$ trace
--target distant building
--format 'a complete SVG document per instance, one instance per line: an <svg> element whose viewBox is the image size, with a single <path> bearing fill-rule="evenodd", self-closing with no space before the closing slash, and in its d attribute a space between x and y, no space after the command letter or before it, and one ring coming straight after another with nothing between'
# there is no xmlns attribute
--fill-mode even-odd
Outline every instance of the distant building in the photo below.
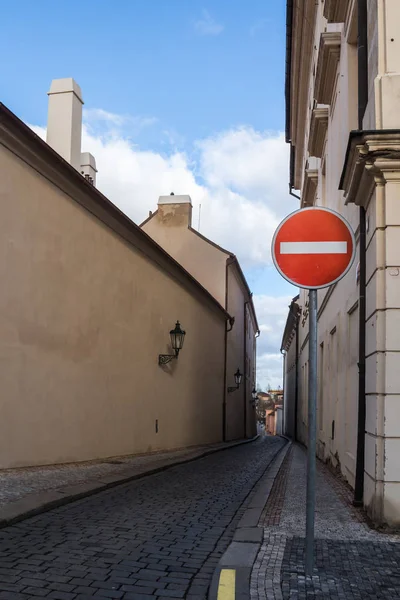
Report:
<svg viewBox="0 0 400 600"><path fill-rule="evenodd" d="M229 440L256 435L255 409L252 402L252 391L255 387L256 355L256 337L260 334L250 289L235 255L219 246L192 228L192 203L189 195L172 195L159 197L157 211L151 213L148 219L142 223L141 228L188 271L227 311L234 318L227 331L226 340L225 375L225 389L235 386L234 375L238 368L244 377L238 389L226 394L224 407L225 437Z"/></svg>

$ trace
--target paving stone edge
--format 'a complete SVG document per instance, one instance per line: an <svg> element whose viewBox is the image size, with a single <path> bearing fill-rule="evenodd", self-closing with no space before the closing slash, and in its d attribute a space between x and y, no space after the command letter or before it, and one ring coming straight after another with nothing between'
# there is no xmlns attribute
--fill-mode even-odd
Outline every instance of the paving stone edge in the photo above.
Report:
<svg viewBox="0 0 400 600"><path fill-rule="evenodd" d="M18 522L84 498L114 487L164 471L182 464L193 462L215 453L228 450L241 445L255 442L259 437L259 433L252 438L241 440L222 447L208 449L193 457L185 458L179 458L175 461L154 468L150 468L131 475L111 474L104 476L98 481L92 481L87 483L75 484L56 490L29 495L6 505L0 509L0 529L4 528Z"/></svg>
<svg viewBox="0 0 400 600"><path fill-rule="evenodd" d="M284 436L278 436L283 438L287 443L276 453L258 482L256 483L245 502L246 509L236 529L233 539L215 569L209 591L208 600L218 600L218 589L220 572L224 568L236 570L236 581L235 596L236 600L250 600L250 581L252 569L260 551L263 539L263 529L257 525L267 502L275 480L279 472L285 457L292 444L291 440Z"/></svg>

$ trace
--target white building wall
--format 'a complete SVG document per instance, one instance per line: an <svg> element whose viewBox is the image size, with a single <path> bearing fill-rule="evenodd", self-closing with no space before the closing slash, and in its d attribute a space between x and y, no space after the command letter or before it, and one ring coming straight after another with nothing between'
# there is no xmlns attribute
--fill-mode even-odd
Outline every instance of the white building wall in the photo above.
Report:
<svg viewBox="0 0 400 600"><path fill-rule="evenodd" d="M331 289L319 291L318 340L319 374L317 451L320 457L338 467L350 483L354 486L357 440L358 400L358 284L357 280L359 207L353 202L364 204L367 212L366 367L366 431L364 500L370 514L377 522L400 523L400 204L400 133L398 137L398 152L379 161L372 157L367 170L374 179L369 193L345 203L344 194L339 188L350 131L358 129L357 110L357 63L355 13L350 10L346 24L328 24L323 16L324 3L320 3L317 12L314 46L314 66L310 74L310 90L304 147L307 149L311 111L314 107L314 87L321 33L328 31L341 31L340 55L329 112L327 133L322 156L317 162L318 180L315 204L326 206L339 212L347 218L356 233L357 253L355 264L346 276ZM363 124L365 129L400 129L400 39L397 34L400 17L400 2L396 0L368 0L369 97ZM301 290L299 304L303 310L299 326L299 393L298 434L301 441L307 442L308 362L308 338L307 293ZM306 151L304 157L304 172L315 158L308 156ZM356 6L349 0L348 6Z"/></svg>

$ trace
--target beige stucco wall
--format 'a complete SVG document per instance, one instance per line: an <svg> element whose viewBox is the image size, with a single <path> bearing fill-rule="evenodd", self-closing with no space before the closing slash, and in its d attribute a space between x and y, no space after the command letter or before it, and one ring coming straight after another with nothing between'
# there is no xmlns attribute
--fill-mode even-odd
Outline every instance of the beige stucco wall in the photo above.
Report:
<svg viewBox="0 0 400 600"><path fill-rule="evenodd" d="M243 375L241 386L235 391L227 394L227 417L227 440L238 439L245 436L246 403L247 387L244 344L245 340L245 315L244 296L233 265L229 265L227 281L228 285L227 310L231 315L235 317L235 322L232 330L227 333L227 364L226 368L227 386L235 386L234 375L238 367Z"/></svg>
<svg viewBox="0 0 400 600"><path fill-rule="evenodd" d="M256 387L256 362L257 340L256 336L257 332L252 318L249 306L246 303L246 357L247 361L245 374L246 378L246 409L247 413L246 418L246 433L247 437L253 437L257 433L256 410L255 404L252 400L252 392Z"/></svg>
<svg viewBox="0 0 400 600"><path fill-rule="evenodd" d="M222 419L225 321L222 313L211 308L191 293L30 167L0 146L0 208L0 276L2 284L0 292L0 468L66 462L215 442L222 439ZM158 366L158 353L169 353L169 332L178 318L187 333L184 347L178 359L163 368ZM154 432L157 419L160 432Z"/></svg>
<svg viewBox="0 0 400 600"><path fill-rule="evenodd" d="M142 225L143 230L173 257L203 285L217 300L221 305L225 307L225 295L226 281L225 271L228 254L206 242L189 229L191 208L187 205L172 204L159 207L154 216Z"/></svg>
<svg viewBox="0 0 400 600"><path fill-rule="evenodd" d="M156 213L142 225L143 230L179 262L221 303L235 320L233 328L227 335L226 388L235 386L234 375L238 367L243 375L242 383L239 389L226 395L226 439L231 440L256 435L256 419L255 410L251 402L251 393L255 385L256 353L256 329L248 305L244 306L249 298L234 262L227 265L228 254L197 234L190 228L191 220L191 208L189 204L160 204Z"/></svg>

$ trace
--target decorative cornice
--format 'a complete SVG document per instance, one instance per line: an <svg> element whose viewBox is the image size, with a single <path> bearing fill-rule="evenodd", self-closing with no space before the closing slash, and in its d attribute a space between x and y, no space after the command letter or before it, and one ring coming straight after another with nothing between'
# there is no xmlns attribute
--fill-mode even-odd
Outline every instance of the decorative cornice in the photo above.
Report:
<svg viewBox="0 0 400 600"><path fill-rule="evenodd" d="M301 308L297 303L298 295L291 303L289 306L289 311L282 340L281 347L281 351L283 350L288 351L292 341L296 333L296 327L299 321L301 314Z"/></svg>
<svg viewBox="0 0 400 600"><path fill-rule="evenodd" d="M346 204L352 203L365 206L368 202L375 185L384 185L387 179L395 179L400 181L400 130L375 130L362 132L355 131L351 132L346 154L345 162L339 187L343 190Z"/></svg>
<svg viewBox="0 0 400 600"><path fill-rule="evenodd" d="M313 109L311 119L309 140L308 145L308 149L310 156L321 158L322 156L328 123L329 108L325 107L318 107Z"/></svg>
<svg viewBox="0 0 400 600"><path fill-rule="evenodd" d="M349 5L349 0L325 0L324 12L324 16L329 23L343 23L345 22Z"/></svg>
<svg viewBox="0 0 400 600"><path fill-rule="evenodd" d="M313 47L317 8L316 0L293 0L293 20L286 34L290 37L291 43L290 68L290 79L287 83L290 90L290 121L288 134L294 151L293 156L293 184L295 189L300 189L302 173L306 151L305 141L305 130L309 100L309 80L314 52Z"/></svg>
<svg viewBox="0 0 400 600"><path fill-rule="evenodd" d="M321 35L314 91L314 99L320 104L331 105L337 72L337 67L339 62L340 56L341 36L341 32L323 32Z"/></svg>
<svg viewBox="0 0 400 600"><path fill-rule="evenodd" d="M306 168L301 199L301 208L312 206L314 205L315 201L316 194L318 182L318 169L310 169Z"/></svg>

